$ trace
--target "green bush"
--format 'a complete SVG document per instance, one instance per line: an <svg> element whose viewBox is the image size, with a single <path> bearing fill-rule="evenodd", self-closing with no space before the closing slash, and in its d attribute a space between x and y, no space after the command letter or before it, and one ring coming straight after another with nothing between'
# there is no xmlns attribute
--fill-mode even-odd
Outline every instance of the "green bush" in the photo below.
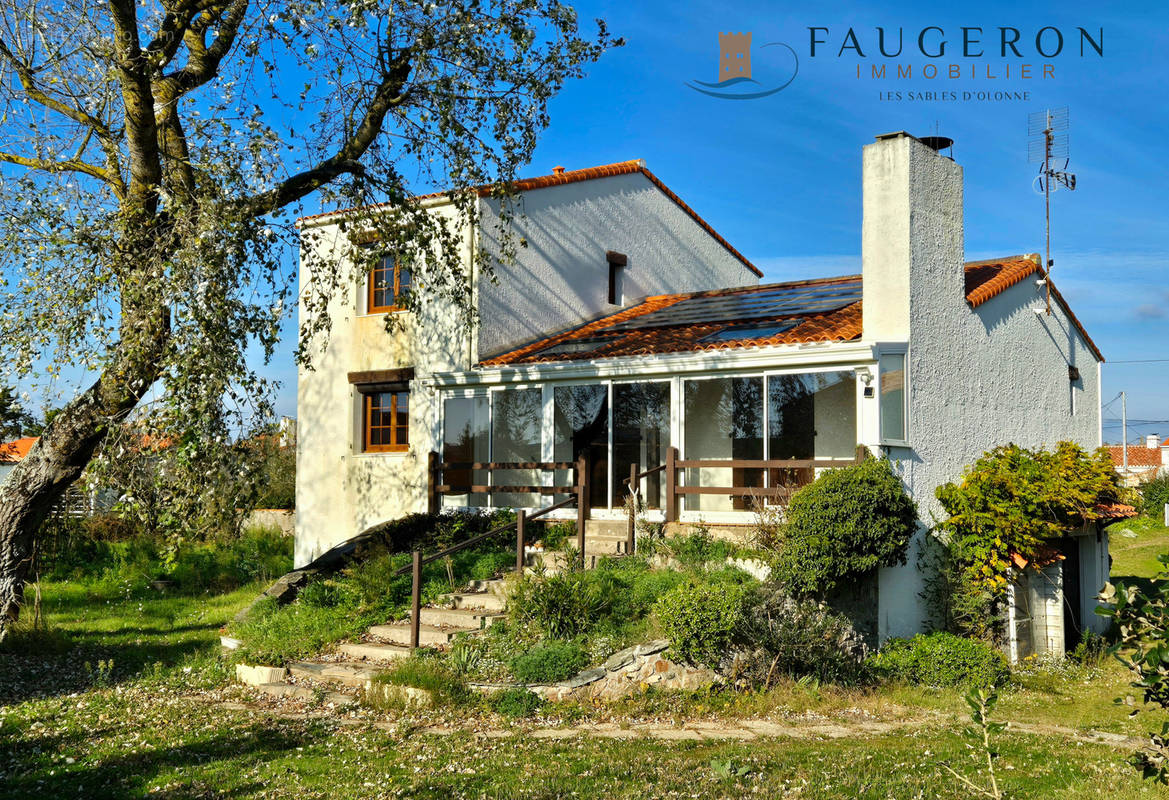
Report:
<svg viewBox="0 0 1169 800"><path fill-rule="evenodd" d="M588 664L588 655L579 644L565 642L547 641L513 658L510 664L511 673L519 682L540 684L557 682L572 677Z"/></svg>
<svg viewBox="0 0 1169 800"><path fill-rule="evenodd" d="M884 565L904 564L907 545L916 528L917 508L886 459L868 459L860 464L827 471L793 495L787 513L781 548L774 575L795 593L823 595L835 587L839 581L864 574Z"/></svg>
<svg viewBox="0 0 1169 800"><path fill-rule="evenodd" d="M1002 685L1009 678L1009 668L1002 653L981 641L959 637L949 633L940 632L926 635L919 634L910 639L891 639L884 644L879 652L869 659L869 666L877 673L887 678L908 683L936 687L966 686L985 687Z"/></svg>
<svg viewBox="0 0 1169 800"><path fill-rule="evenodd" d="M661 597L654 606L654 612L671 644L672 653L683 661L716 668L726 655L734 633L742 618L744 595L742 586L728 582L718 583L701 582L677 586Z"/></svg>
<svg viewBox="0 0 1169 800"><path fill-rule="evenodd" d="M762 586L748 596L743 617L734 634L734 677L753 687L767 689L782 675L797 678L810 676L822 681L840 684L855 684L866 680L865 659L867 648L862 637L845 616L833 611L824 604L810 599L793 598L778 584L770 583Z"/></svg>
<svg viewBox="0 0 1169 800"><path fill-rule="evenodd" d="M489 706L495 711L503 716L511 718L522 718L534 715L544 704L543 699L527 690L519 688L514 688L501 691L492 695L489 701Z"/></svg>
<svg viewBox="0 0 1169 800"><path fill-rule="evenodd" d="M508 605L509 613L519 625L534 625L550 638L569 639L592 630L606 615L615 595L615 588L609 572L593 570L588 572L568 572L545 577L528 576L519 581L513 589Z"/></svg>
<svg viewBox="0 0 1169 800"><path fill-rule="evenodd" d="M701 570L710 562L724 562L734 552L734 547L727 541L715 539L704 526L697 526L688 533L665 539L660 548L664 549L684 567L693 570Z"/></svg>
<svg viewBox="0 0 1169 800"><path fill-rule="evenodd" d="M1144 512L1159 522L1164 519L1164 507L1169 501L1169 475L1155 478L1142 484L1139 488Z"/></svg>

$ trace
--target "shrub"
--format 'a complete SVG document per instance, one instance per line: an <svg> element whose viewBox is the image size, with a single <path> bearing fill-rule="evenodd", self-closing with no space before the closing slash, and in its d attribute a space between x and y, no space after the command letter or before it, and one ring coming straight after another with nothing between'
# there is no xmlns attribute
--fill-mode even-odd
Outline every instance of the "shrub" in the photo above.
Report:
<svg viewBox="0 0 1169 800"><path fill-rule="evenodd" d="M508 607L513 619L521 625L534 625L551 638L568 639L584 633L596 626L606 615L615 594L611 573L594 570L590 572L572 572L543 577L525 577L513 588Z"/></svg>
<svg viewBox="0 0 1169 800"><path fill-rule="evenodd" d="M512 688L493 694L488 702L492 709L503 716L511 718L522 718L534 715L544 704L543 699L529 691L521 688Z"/></svg>
<svg viewBox="0 0 1169 800"><path fill-rule="evenodd" d="M550 683L563 680L573 676L588 664L588 655L578 644L552 641L547 641L515 657L510 664L511 672L518 681L525 683Z"/></svg>
<svg viewBox="0 0 1169 800"><path fill-rule="evenodd" d="M940 632L926 635L919 634L910 639L892 639L886 642L879 652L869 659L869 665L878 673L890 679L934 687L968 686L979 687L999 686L1009 678L1009 668L1003 654L984 642Z"/></svg>
<svg viewBox="0 0 1169 800"><path fill-rule="evenodd" d="M659 549L664 549L684 567L694 570L700 570L713 561L723 562L733 551L733 546L728 542L714 538L706 527L699 525L686 534L666 539L659 545Z"/></svg>
<svg viewBox="0 0 1169 800"><path fill-rule="evenodd" d="M681 585L664 594L654 606L654 611L666 635L671 641L672 652L683 661L716 668L725 655L742 615L744 592L742 586L731 583L712 583L704 582Z"/></svg>
<svg viewBox="0 0 1169 800"><path fill-rule="evenodd" d="M735 632L733 675L753 687L767 688L780 676L802 677L811 676L818 680L844 684L860 683L866 676L865 659L867 648L862 637L846 617L813 600L792 598L779 584L769 583L761 587L748 597L742 620Z"/></svg>
<svg viewBox="0 0 1169 800"><path fill-rule="evenodd" d="M947 540L955 577L949 595L954 602L953 625L957 632L993 640L1001 638L1010 555L1015 552L1030 561L1046 539L1058 537L1099 517L1098 504L1114 501L1119 495L1118 479L1107 451L1102 448L1090 455L1073 442L1060 442L1054 451L1030 450L1011 444L989 451L964 472L961 481L937 487L936 496L949 517L937 525Z"/></svg>
<svg viewBox="0 0 1169 800"><path fill-rule="evenodd" d="M827 471L792 496L775 576L793 591L800 594L825 593L834 588L839 580L863 574L883 565L904 564L907 545L916 527L917 509L886 459L869 459L860 464Z"/></svg>
<svg viewBox="0 0 1169 800"><path fill-rule="evenodd" d="M1164 512L1164 507L1169 501L1169 475L1155 478L1142 484L1139 488L1144 512L1159 522L1163 520Z"/></svg>

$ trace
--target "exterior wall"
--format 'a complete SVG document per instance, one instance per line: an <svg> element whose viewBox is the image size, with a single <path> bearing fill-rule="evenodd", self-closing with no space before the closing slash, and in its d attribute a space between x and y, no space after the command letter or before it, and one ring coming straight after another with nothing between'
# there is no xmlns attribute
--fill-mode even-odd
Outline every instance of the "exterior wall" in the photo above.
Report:
<svg viewBox="0 0 1169 800"><path fill-rule="evenodd" d="M623 291L627 302L643 296L758 284L758 276L696 223L642 173L632 173L541 189L523 194L513 211L512 232L527 242L511 265L495 263L495 281L477 280L478 305L482 318L479 333L478 356L484 358L621 308L608 303L608 269L606 250L627 254L628 266L623 269ZM481 244L493 255L500 251L494 222L499 210L498 200L485 200Z"/></svg>
<svg viewBox="0 0 1169 800"><path fill-rule="evenodd" d="M964 467L990 448L1011 442L1026 447L1054 446L1060 440L1072 440L1090 449L1099 446L1099 364L1062 308L1054 301L1051 317L1031 310L1044 304L1044 295L1033 279L1025 280L972 310L965 299L963 245L961 168L912 139L904 137L867 146L865 156L865 195L877 182L909 187L909 202L903 207L912 258L905 264L899 238L886 250L879 237L866 237L865 270L865 339L882 339L897 330L878 317L871 332L868 285L888 278L893 284L908 279L909 354L908 359L909 447L884 447L917 503L924 524L943 514L933 493L938 486L959 477ZM883 569L880 580L881 637L912 635L926 626L925 611L920 594L925 588L919 561L921 534L910 549L906 566ZM1068 365L1079 367L1081 378L1072 386L1068 377ZM882 166L879 175L869 169L874 163Z"/></svg>
<svg viewBox="0 0 1169 800"><path fill-rule="evenodd" d="M435 372L470 368L471 342L455 311L445 303L436 301L420 314L400 313L401 328L387 334L384 314L365 315L365 283L356 281L348 290L338 292L330 306L332 329L327 345L313 353L312 369L298 369L297 491L295 565L303 566L334 545L382 521L425 510L427 453L432 449L433 392L422 391L422 382ZM410 396L410 449L405 452L363 453L359 390L348 382L348 372L405 368L416 368ZM343 253L343 236L335 226L324 229L316 246L323 255ZM301 286L311 280L302 263Z"/></svg>

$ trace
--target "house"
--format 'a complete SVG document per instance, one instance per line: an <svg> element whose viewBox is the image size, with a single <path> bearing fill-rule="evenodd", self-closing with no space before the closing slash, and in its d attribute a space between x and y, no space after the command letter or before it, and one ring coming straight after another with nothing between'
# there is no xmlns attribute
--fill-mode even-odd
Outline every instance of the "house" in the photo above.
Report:
<svg viewBox="0 0 1169 800"><path fill-rule="evenodd" d="M751 493L774 498L813 478L816 471L855 459L858 445L889 457L927 521L941 512L933 493L986 450L1009 441L1034 448L1069 439L1091 449L1100 445L1100 353L1055 287L1048 312L1045 273L1037 255L1014 255L968 263L964 256L963 171L956 163L904 131L879 137L863 149L862 273L853 276L758 285L759 271L639 162L561 173L520 183L526 215L515 223L533 243L495 284L478 284L479 329L442 331L442 311L386 334L380 313L370 314L363 285L337 301L332 337L310 371L300 372L296 562L303 565L327 548L383 520L442 505L542 507L565 497L573 479L581 501L560 513L587 516L590 533L626 519L623 479L638 470L649 517L672 524L702 523L743 532L752 520ZM871 588L873 625L880 639L917 632L928 624L918 560L922 529L904 567L883 568ZM1061 545L1076 555L1063 583L1075 601L1074 628L1099 626L1091 598L1107 577L1107 535L1089 530ZM315 229L314 247L329 247L344 213L303 220ZM539 464L539 468L486 469L472 463ZM451 467L437 484L428 457ZM623 280L619 297L612 292L614 270Z"/></svg>
<svg viewBox="0 0 1169 800"><path fill-rule="evenodd" d="M9 474L21 460L27 456L33 445L39 437L23 437L13 441L0 443L0 483L5 482Z"/></svg>
<svg viewBox="0 0 1169 800"><path fill-rule="evenodd" d="M1169 441L1162 442L1157 434L1149 434L1143 443L1138 442L1131 445L1113 445L1108 447L1109 454L1116 470L1120 476L1123 485L1134 487L1154 478L1169 474Z"/></svg>

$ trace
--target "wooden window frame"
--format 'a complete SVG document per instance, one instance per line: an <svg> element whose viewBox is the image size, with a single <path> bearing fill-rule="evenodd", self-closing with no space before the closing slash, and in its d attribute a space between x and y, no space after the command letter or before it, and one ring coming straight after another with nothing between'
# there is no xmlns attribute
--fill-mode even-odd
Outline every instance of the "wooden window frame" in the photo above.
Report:
<svg viewBox="0 0 1169 800"><path fill-rule="evenodd" d="M405 452L409 450L409 406L407 401L406 443L398 443L398 432L401 427L397 423L398 398L402 395L409 397L410 391L406 388L378 388L362 391L362 452L370 453L387 452ZM377 426L378 430L390 430L391 444L372 444L372 433L375 428L372 424L373 402L376 395L391 394L390 416L393 423L388 426Z"/></svg>
<svg viewBox="0 0 1169 800"><path fill-rule="evenodd" d="M375 300L377 289L375 275L379 272L386 271L381 262L370 269L367 278L367 312L371 314L380 313L389 313L404 310L403 306L399 305L397 301L402 291L401 277L403 266L401 262L395 259L393 266L393 281L392 294L394 302L387 305L376 305ZM413 284L413 276L410 272L410 281L406 286L407 291Z"/></svg>

